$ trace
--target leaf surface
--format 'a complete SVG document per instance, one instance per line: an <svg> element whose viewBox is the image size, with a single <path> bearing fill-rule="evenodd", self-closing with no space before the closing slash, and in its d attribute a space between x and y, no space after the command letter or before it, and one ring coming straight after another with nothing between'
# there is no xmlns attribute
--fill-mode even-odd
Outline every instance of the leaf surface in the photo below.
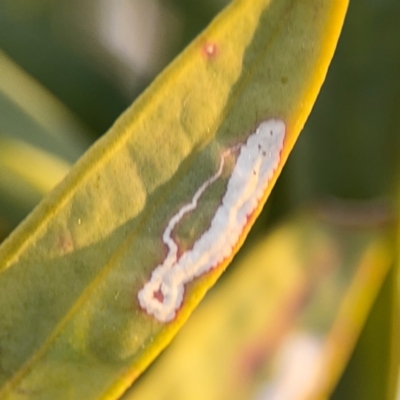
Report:
<svg viewBox="0 0 400 400"><path fill-rule="evenodd" d="M325 76L338 39L347 5L347 0L245 0L233 2L189 47L117 121L105 137L96 143L74 167L66 178L34 211L0 248L0 313L0 398L17 400L23 396L40 399L113 399L119 396L169 342L208 289L215 282L240 246L268 196L309 113ZM240 148L240 153L261 124L273 120L285 125L283 148L270 150L278 161L270 171L261 198L253 199L254 206L240 227L240 235L231 248L224 247L224 258L207 273L186 284L183 301L171 322L162 322L139 307L138 293L150 278L151 273L166 257L165 233L175 215L193 200L197 191L217 173L225 150ZM172 235L181 255L190 250L208 228L219 206L241 155L230 154L215 182L208 184L204 194L173 230ZM233 200L240 201L241 192ZM252 170L245 172L250 179Z"/></svg>

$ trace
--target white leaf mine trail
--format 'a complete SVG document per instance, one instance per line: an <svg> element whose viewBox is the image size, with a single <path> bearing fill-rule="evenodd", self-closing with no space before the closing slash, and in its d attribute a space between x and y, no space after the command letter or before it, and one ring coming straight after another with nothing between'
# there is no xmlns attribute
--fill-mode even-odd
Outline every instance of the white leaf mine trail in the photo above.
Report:
<svg viewBox="0 0 400 400"><path fill-rule="evenodd" d="M215 267L231 254L233 248L237 243L249 217L257 207L279 163L285 136L285 125L283 121L278 119L271 119L261 123L254 133L250 135L245 143L228 149L221 156L219 167L217 172L203 183L192 198L191 202L183 206L170 220L163 234L163 241L168 249L165 259L153 271L150 279L137 294L140 305L148 314L154 316L159 322L168 322L173 320L183 301L184 291L184 285ZM199 200L203 193L221 176L226 157L237 149L240 150L220 205L217 209L211 221L210 226L191 247L178 258L178 247L171 235L174 229L186 214L196 209Z"/></svg>

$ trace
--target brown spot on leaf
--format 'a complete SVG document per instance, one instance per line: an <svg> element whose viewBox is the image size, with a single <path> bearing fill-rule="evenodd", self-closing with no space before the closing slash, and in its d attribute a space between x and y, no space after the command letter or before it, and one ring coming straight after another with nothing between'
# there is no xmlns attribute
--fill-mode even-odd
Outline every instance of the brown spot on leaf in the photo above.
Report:
<svg viewBox="0 0 400 400"><path fill-rule="evenodd" d="M214 58L216 55L217 51L217 47L215 43L209 42L203 46L203 51L204 55L208 58Z"/></svg>
<svg viewBox="0 0 400 400"><path fill-rule="evenodd" d="M74 243L71 235L69 231L67 231L59 235L58 240L57 246L61 254L66 254L71 253L74 249Z"/></svg>

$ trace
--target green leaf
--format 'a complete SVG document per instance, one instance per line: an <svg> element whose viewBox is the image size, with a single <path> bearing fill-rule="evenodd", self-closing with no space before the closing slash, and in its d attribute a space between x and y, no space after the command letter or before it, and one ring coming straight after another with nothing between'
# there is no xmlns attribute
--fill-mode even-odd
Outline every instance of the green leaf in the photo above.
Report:
<svg viewBox="0 0 400 400"><path fill-rule="evenodd" d="M332 217L335 211L325 206L324 211L303 213L293 217L266 236L262 237L233 262L233 270L205 299L162 356L122 399L127 400L152 399L156 400L173 398L177 400L192 399L239 399L262 398L261 393L268 391L270 398L327 399L349 358L375 297L392 268L393 255L387 235L388 224L373 224L357 229L342 224Z"/></svg>
<svg viewBox="0 0 400 400"><path fill-rule="evenodd" d="M71 164L89 147L89 142L86 137L88 133L77 119L68 109L37 82L0 51L0 169L0 218L4 218L10 227L15 226L27 215L46 193L55 187L67 173Z"/></svg>
<svg viewBox="0 0 400 400"><path fill-rule="evenodd" d="M75 162L80 155L86 150L90 143L87 137L89 133L79 120L66 107L41 85L19 67L0 50L0 68L2 72L0 78L0 109L2 116L0 123L0 134L24 141L31 145L53 154L69 162Z"/></svg>
<svg viewBox="0 0 400 400"><path fill-rule="evenodd" d="M2 399L18 399L22 394L42 399L117 398L169 342L207 291L215 282L240 246L268 196L311 109L324 78L338 39L347 5L347 0L254 0L250 1L234 1L119 119L111 129L75 166L67 177L34 211L0 248L0 348L1 358L0 379ZM147 313L138 303L138 293L149 279L152 271L167 257L166 228L172 228L171 220L205 183L205 193L194 203L196 207L181 220L171 234L183 255L209 230L215 240L224 237L232 241L221 250L213 269L186 284L183 301L175 306L176 317L171 321L164 322ZM258 141L257 127L270 127L271 123L278 134L271 139L284 139L283 147L277 142L256 160L273 159L265 180L255 179L245 163L245 187L252 183L262 186L261 198L250 197L251 210L245 222L234 225L239 236L233 237L229 228L221 232L209 225L220 205L232 173L240 175L235 166L245 154L249 137ZM241 199L253 192L245 190L234 195L234 206L239 207ZM220 176L215 173L226 157ZM207 252L202 255L208 263L211 256ZM270 138L259 145L269 145ZM236 209L225 209L235 215Z"/></svg>
<svg viewBox="0 0 400 400"><path fill-rule="evenodd" d="M335 400L357 398L365 400L386 399L395 399L398 385L399 361L399 332L398 285L398 266L393 266L388 274L370 313L353 354L349 361L343 376L330 399Z"/></svg>

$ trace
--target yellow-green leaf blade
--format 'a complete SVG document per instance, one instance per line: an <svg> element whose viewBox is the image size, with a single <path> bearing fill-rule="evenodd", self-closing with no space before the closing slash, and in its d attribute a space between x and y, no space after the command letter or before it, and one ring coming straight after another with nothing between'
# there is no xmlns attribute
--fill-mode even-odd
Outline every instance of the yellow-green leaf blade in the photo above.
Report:
<svg viewBox="0 0 400 400"><path fill-rule="evenodd" d="M371 307L384 281L393 268L393 253L389 236L390 224L376 224L360 227L341 225L334 216L335 211L326 207L324 214L312 212L297 215L254 243L233 263L234 270L209 294L155 365L124 395L123 400L161 399L190 400L248 399L263 398L262 393L269 393L265 398L328 399L347 362Z"/></svg>
<svg viewBox="0 0 400 400"><path fill-rule="evenodd" d="M1 307L0 344L2 359L0 397L13 400L23 392L42 398L116 398L168 343L207 290L216 280L239 247L272 188L310 110L326 73L340 30L347 4L346 0L255 0L234 2L188 49L116 123L109 133L90 150L73 169L66 179L34 212L0 249L0 303ZM167 324L159 322L139 307L137 294L166 253L162 235L171 218L217 170L222 151L246 140L261 122L279 117L286 125L285 142L278 165L261 200L243 228L242 236L222 264L186 287L184 301L174 321ZM209 225L214 212L218 207L229 176L229 165L222 180L208 190L205 198L175 233L182 249L190 248Z"/></svg>

